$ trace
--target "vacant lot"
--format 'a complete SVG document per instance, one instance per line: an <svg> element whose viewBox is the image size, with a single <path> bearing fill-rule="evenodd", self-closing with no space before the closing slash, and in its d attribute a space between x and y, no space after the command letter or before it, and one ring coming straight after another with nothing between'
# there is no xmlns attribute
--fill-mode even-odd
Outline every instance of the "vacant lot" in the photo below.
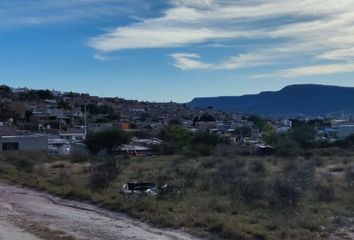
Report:
<svg viewBox="0 0 354 240"><path fill-rule="evenodd" d="M13 240L73 240L78 239L103 240L114 240L119 239L126 240L130 239L141 240L147 239L156 240L195 240L197 239L180 232L154 228L130 218L125 215L103 210L88 204L65 200L46 194L27 189L20 188L2 183L0 183L0 208L1 212L0 221L0 239Z"/></svg>
<svg viewBox="0 0 354 240"><path fill-rule="evenodd" d="M0 155L0 178L50 192L63 197L90 202L109 209L127 213L157 226L183 228L203 238L209 237L225 239L344 239L350 236L350 227L354 214L354 180L350 174L354 161L352 153L338 149L322 149L313 151L305 157L288 158L244 156L221 156L199 157L176 156L139 158L119 158L120 167L116 177L105 189L92 188L92 166L95 160L78 157L74 158L65 158L49 156L39 153ZM119 193L121 186L128 181L141 180L153 181L159 185L168 184L169 188L166 193L158 197L150 197L141 195L131 196L124 196Z"/></svg>

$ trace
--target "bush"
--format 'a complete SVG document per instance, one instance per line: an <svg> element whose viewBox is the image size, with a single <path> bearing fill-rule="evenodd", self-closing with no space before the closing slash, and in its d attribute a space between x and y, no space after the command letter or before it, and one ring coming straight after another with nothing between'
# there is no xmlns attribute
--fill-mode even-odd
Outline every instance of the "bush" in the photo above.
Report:
<svg viewBox="0 0 354 240"><path fill-rule="evenodd" d="M244 170L245 166L245 161L236 159L235 160L231 160L222 164L218 169L216 178L217 184L221 183L227 185L236 183L237 179L241 177L245 176L246 174Z"/></svg>
<svg viewBox="0 0 354 240"><path fill-rule="evenodd" d="M253 173L261 176L265 176L266 174L266 168L264 162L260 160L256 160L258 161L254 161L250 162L249 169L249 171Z"/></svg>
<svg viewBox="0 0 354 240"><path fill-rule="evenodd" d="M316 167L320 167L324 166L324 160L320 157L312 157L311 160Z"/></svg>
<svg viewBox="0 0 354 240"><path fill-rule="evenodd" d="M210 146L216 146L219 141L219 137L217 134L209 132L210 131L197 131L199 132L195 133L191 141L191 143L192 145L197 144L202 144Z"/></svg>
<svg viewBox="0 0 354 240"><path fill-rule="evenodd" d="M162 143L162 144L157 146L156 149L158 152L164 155L172 155L176 153L178 149L176 145L169 143Z"/></svg>
<svg viewBox="0 0 354 240"><path fill-rule="evenodd" d="M102 156L100 157L95 159L93 163L91 163L91 172L92 172L90 180L90 184L93 189L105 188L109 186L110 182L111 182L116 179L116 178L119 173L120 162L118 158L107 156Z"/></svg>
<svg viewBox="0 0 354 240"><path fill-rule="evenodd" d="M276 146L277 150L277 155L280 157L290 157L297 156L301 154L301 150L296 142L293 140L284 135L285 136L279 136L279 138L278 142Z"/></svg>
<svg viewBox="0 0 354 240"><path fill-rule="evenodd" d="M240 195L241 199L247 204L253 203L254 201L262 199L264 195L266 187L265 188L265 183L264 179L256 176L251 175L246 178L241 178L237 185L238 191L237 191Z"/></svg>
<svg viewBox="0 0 354 240"><path fill-rule="evenodd" d="M283 177L277 177L275 179L271 185L271 189L270 204L273 206L278 206L288 208L293 208L297 206L299 201L300 201L302 194L301 189L297 187L297 185L290 179Z"/></svg>
<svg viewBox="0 0 354 240"><path fill-rule="evenodd" d="M300 162L298 158L297 160L293 159L295 160L290 161L286 164L284 166L282 170L284 175L298 187L304 189L312 185L312 184L314 180L315 171L314 164L310 162L304 160L304 162Z"/></svg>
<svg viewBox="0 0 354 240"><path fill-rule="evenodd" d="M104 151L108 154L112 154L113 150L120 145L128 143L130 139L130 136L126 133L120 130L116 129L110 129L95 133L93 133L88 135L86 140L85 143L87 147L92 154L96 155L101 152Z"/></svg>
<svg viewBox="0 0 354 240"><path fill-rule="evenodd" d="M345 171L345 180L348 186L348 187L352 187L354 182L354 165L347 167Z"/></svg>
<svg viewBox="0 0 354 240"><path fill-rule="evenodd" d="M317 200L324 202L330 202L335 200L335 189L333 185L325 185L317 184L315 190L316 190L316 194Z"/></svg>
<svg viewBox="0 0 354 240"><path fill-rule="evenodd" d="M26 172L32 171L36 163L36 161L32 155L25 153L27 154L21 154L14 152L15 153L10 153L10 154L6 156L7 161L12 165L15 166L18 170L23 171L28 171Z"/></svg>

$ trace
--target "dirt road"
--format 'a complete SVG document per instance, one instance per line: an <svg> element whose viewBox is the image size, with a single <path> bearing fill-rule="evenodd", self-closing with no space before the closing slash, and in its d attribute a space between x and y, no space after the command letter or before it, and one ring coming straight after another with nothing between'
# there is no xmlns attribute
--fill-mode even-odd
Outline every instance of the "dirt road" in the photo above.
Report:
<svg viewBox="0 0 354 240"><path fill-rule="evenodd" d="M74 240L78 239L103 240L146 240L194 240L198 239L187 234L177 231L153 228L136 220L131 219L125 215L100 209L91 205L81 203L72 201L68 201L46 194L23 188L12 186L4 183L0 183L0 240Z"/></svg>

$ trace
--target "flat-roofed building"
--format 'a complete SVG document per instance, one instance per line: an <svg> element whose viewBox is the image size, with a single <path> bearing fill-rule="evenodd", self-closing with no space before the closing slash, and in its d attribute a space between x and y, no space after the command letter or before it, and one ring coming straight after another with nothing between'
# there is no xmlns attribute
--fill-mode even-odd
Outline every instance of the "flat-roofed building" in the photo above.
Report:
<svg viewBox="0 0 354 240"><path fill-rule="evenodd" d="M15 135L13 136L1 136L0 139L0 152L9 151L47 151L48 149L48 137L44 135Z"/></svg>

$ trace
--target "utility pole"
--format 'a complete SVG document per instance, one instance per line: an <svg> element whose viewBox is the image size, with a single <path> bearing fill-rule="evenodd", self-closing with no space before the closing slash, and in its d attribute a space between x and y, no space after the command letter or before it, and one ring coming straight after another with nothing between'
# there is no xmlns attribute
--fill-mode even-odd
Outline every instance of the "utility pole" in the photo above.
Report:
<svg viewBox="0 0 354 240"><path fill-rule="evenodd" d="M61 138L62 130L62 120L59 116L59 138Z"/></svg>
<svg viewBox="0 0 354 240"><path fill-rule="evenodd" d="M87 106L85 103L84 108L84 131L85 137L86 139L87 131Z"/></svg>

